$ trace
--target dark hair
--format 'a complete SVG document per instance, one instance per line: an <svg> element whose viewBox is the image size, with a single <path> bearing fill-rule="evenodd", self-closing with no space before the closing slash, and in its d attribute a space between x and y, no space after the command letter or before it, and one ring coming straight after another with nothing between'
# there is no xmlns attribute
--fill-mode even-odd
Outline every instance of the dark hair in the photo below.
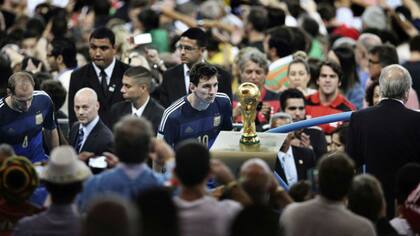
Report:
<svg viewBox="0 0 420 236"><path fill-rule="evenodd" d="M306 17L303 17L302 27L305 32L307 32L310 36L315 37L319 35L319 26L316 20L309 16L304 16Z"/></svg>
<svg viewBox="0 0 420 236"><path fill-rule="evenodd" d="M60 55L63 57L63 61L66 67L69 68L73 68L77 67L77 61L76 56L77 54L76 47L73 41L70 40L65 38L60 38L58 39L54 39L51 44L53 48L51 52L52 56L56 57Z"/></svg>
<svg viewBox="0 0 420 236"><path fill-rule="evenodd" d="M396 175L396 196L398 204L404 204L409 194L417 187L420 182L420 164L416 163L408 163L399 169Z"/></svg>
<svg viewBox="0 0 420 236"><path fill-rule="evenodd" d="M268 21L268 13L266 9L262 7L258 6L252 6L248 15L247 19L248 23L252 25L254 30L258 31L259 32L264 32L264 31L267 27L269 22Z"/></svg>
<svg viewBox="0 0 420 236"><path fill-rule="evenodd" d="M345 46L341 46L343 47L338 47L333 49L333 51L339 60L343 74L341 82L341 88L343 91L343 93L345 93L354 86L354 84L358 83L359 81L359 77L357 71L357 65L355 59L355 55L353 49L350 48Z"/></svg>
<svg viewBox="0 0 420 236"><path fill-rule="evenodd" d="M420 35L417 35L412 38L411 39L409 43L410 51L413 52L420 52Z"/></svg>
<svg viewBox="0 0 420 236"><path fill-rule="evenodd" d="M389 44L381 44L383 45L378 45L373 47L369 52L370 54L375 55L378 57L379 62L382 67L385 67L392 64L399 64L398 54L397 53L396 49L393 45Z"/></svg>
<svg viewBox="0 0 420 236"><path fill-rule="evenodd" d="M139 235L158 236L169 236L167 235L175 236L179 235L178 219L177 208L172 200L170 190L162 187L156 187L148 190L139 194L139 196L137 200L137 204L139 211L143 217L142 217L140 225L142 225L142 233Z"/></svg>
<svg viewBox="0 0 420 236"><path fill-rule="evenodd" d="M83 181L65 184L59 184L53 183L46 181L42 181L45 185L46 189L50 194L52 203L59 204L69 204L73 202L76 195L82 191L83 187Z"/></svg>
<svg viewBox="0 0 420 236"><path fill-rule="evenodd" d="M11 66L10 60L6 54L1 53L0 56L0 74L2 75L2 79L0 79L0 97L6 97L7 95L7 82L8 84L7 78L9 78L13 73Z"/></svg>
<svg viewBox="0 0 420 236"><path fill-rule="evenodd" d="M186 37L193 40L196 40L198 46L201 47L207 47L207 43L208 43L206 34L202 29L195 27L191 27L193 28L190 28L183 33L181 34L181 38L184 37Z"/></svg>
<svg viewBox="0 0 420 236"><path fill-rule="evenodd" d="M158 13L157 13L153 10L149 8L145 9L143 9L139 14L137 18L142 23L145 32L149 32L154 29L158 28L160 24L160 18Z"/></svg>
<svg viewBox="0 0 420 236"><path fill-rule="evenodd" d="M304 103L305 101L305 97L303 93L299 90L294 88L288 88L280 94L280 99L279 99L282 111L285 111L287 102L288 99L292 99L294 98L299 99L303 99Z"/></svg>
<svg viewBox="0 0 420 236"><path fill-rule="evenodd" d="M275 48L277 56L281 58L289 55L293 53L294 49L292 43L293 37L293 33L288 26L279 26L271 29L267 31L267 33L270 37L268 41L268 44L269 48Z"/></svg>
<svg viewBox="0 0 420 236"><path fill-rule="evenodd" d="M200 143L196 140L191 139L181 142L176 148L176 159L175 173L181 184L187 187L192 187L202 183L206 178L210 170L210 154L207 147Z"/></svg>
<svg viewBox="0 0 420 236"><path fill-rule="evenodd" d="M196 63L192 68L190 72L190 82L194 84L196 86L199 84L200 80L201 79L208 80L212 77L214 76L218 76L218 72L216 67L210 64L206 63Z"/></svg>
<svg viewBox="0 0 420 236"><path fill-rule="evenodd" d="M349 127L348 124L344 124L340 126L332 133L336 133L338 134L340 143L344 146L347 144L347 139Z"/></svg>
<svg viewBox="0 0 420 236"><path fill-rule="evenodd" d="M113 128L114 134L114 142L116 155L120 158L121 162L129 164L136 164L144 162L148 156L150 150L151 144L151 139L154 135L153 131L152 126L149 121L144 118L140 117L140 118L127 115L117 122Z"/></svg>
<svg viewBox="0 0 420 236"><path fill-rule="evenodd" d="M62 85L60 81L50 79L42 82L40 86L41 90L45 91L51 98L54 104L54 109L56 113L62 107L64 103L66 98L67 92L63 85Z"/></svg>
<svg viewBox="0 0 420 236"><path fill-rule="evenodd" d="M292 199L296 202L303 202L307 200L313 196L313 194L311 191L311 186L309 181L299 180L301 181L299 181L291 186L289 190L289 194Z"/></svg>
<svg viewBox="0 0 420 236"><path fill-rule="evenodd" d="M131 67L124 72L124 76L130 77L131 78L135 80L138 84L143 83L147 86L149 93L151 92L154 86L154 82L152 73L146 68L142 66L137 66L135 67Z"/></svg>
<svg viewBox="0 0 420 236"><path fill-rule="evenodd" d="M353 212L359 215L367 218L375 224L378 219L381 211L384 206L384 200L383 191L379 182L376 178L370 175L358 175L353 179L351 187L348 196L348 208Z"/></svg>
<svg viewBox="0 0 420 236"><path fill-rule="evenodd" d="M115 34L109 29L105 27L99 27L95 29L94 30L90 36L89 41L94 38L95 39L108 39L113 47L115 44Z"/></svg>
<svg viewBox="0 0 420 236"><path fill-rule="evenodd" d="M280 26L285 24L285 21L286 15L285 11L279 8L275 8L267 7L268 13L268 24L267 28L269 29L280 25Z"/></svg>
<svg viewBox="0 0 420 236"><path fill-rule="evenodd" d="M310 81L308 85L308 88L310 85L315 86L316 86L316 82L319 76L320 68L320 66L322 62L322 60L315 58L310 57L307 61L309 66L310 72L310 77L311 75Z"/></svg>
<svg viewBox="0 0 420 236"><path fill-rule="evenodd" d="M373 103L374 91L375 87L379 86L379 80L373 80L372 83L370 83L366 89L365 96L365 100L368 104L368 106L372 106L374 105Z"/></svg>
<svg viewBox="0 0 420 236"><path fill-rule="evenodd" d="M318 181L320 194L329 200L335 201L339 201L343 199L348 193L351 185L354 174L354 162L349 158L347 154L340 152L336 152L324 155L320 160L317 165L318 173Z"/></svg>
<svg viewBox="0 0 420 236"><path fill-rule="evenodd" d="M237 215L232 224L231 231L231 236L243 236L266 235L273 235L271 236L281 235L280 224L278 219L278 215L270 208L266 206L258 205L252 205L246 207Z"/></svg>
<svg viewBox="0 0 420 236"><path fill-rule="evenodd" d="M331 68L337 75L340 82L342 81L342 77L343 75L342 70L340 65L335 62L330 60L326 60L321 63L319 67L319 74L320 75L321 70L323 66L327 66ZM318 76L317 81L319 78L319 76Z"/></svg>

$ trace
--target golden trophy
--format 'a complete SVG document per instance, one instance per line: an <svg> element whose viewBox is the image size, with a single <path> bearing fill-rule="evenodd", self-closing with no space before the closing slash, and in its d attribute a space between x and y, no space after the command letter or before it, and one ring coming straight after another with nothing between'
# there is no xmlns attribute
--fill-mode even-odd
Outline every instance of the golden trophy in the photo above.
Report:
<svg viewBox="0 0 420 236"><path fill-rule="evenodd" d="M261 94L257 86L253 83L245 82L240 85L238 89L237 95L240 104L239 108L241 113L243 126L243 132L241 136L240 143L247 145L259 144L260 141L256 133L255 119L257 112L256 110L258 105Z"/></svg>
<svg viewBox="0 0 420 236"><path fill-rule="evenodd" d="M255 84L246 82L241 84L238 89L237 97L240 104L240 111L242 116L243 132L227 131L221 131L210 149L213 158L223 161L235 174L239 173L240 166L248 159L257 157L267 162L267 163L273 169L277 158L277 154L282 144L287 136L287 134L273 133L256 133L255 120L257 113L257 107L261 95L259 89Z"/></svg>

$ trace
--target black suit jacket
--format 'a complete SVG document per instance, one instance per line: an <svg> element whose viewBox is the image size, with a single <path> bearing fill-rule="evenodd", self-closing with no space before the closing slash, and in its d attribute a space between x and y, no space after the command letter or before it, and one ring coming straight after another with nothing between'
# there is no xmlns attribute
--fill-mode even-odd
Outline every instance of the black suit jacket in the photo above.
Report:
<svg viewBox="0 0 420 236"><path fill-rule="evenodd" d="M162 106L167 107L175 101L180 98L187 94L186 91L186 87L184 77L184 65L180 64L171 68L164 72L163 76L163 80L161 86L159 87L160 97L160 102ZM219 87L218 91L227 94L232 99L232 91L231 87L232 75L228 72L220 67L216 66L219 75L218 77Z"/></svg>
<svg viewBox="0 0 420 236"><path fill-rule="evenodd" d="M366 171L378 178L383 187L388 207L388 217L394 216L394 197L395 177L397 170L407 163L412 162L420 163L420 147L419 143L420 137L420 113L406 108L403 104L398 101L390 99L387 99L380 102L378 105L352 113L350 121L346 151L355 161L358 167L366 164Z"/></svg>
<svg viewBox="0 0 420 236"><path fill-rule="evenodd" d="M157 101L150 97L150 99L145 108L143 112L142 117L147 118L145 119L149 120L152 124L156 135L164 110L165 110ZM123 116L130 114L132 114L132 103L128 101L123 101L113 105L111 109L111 113L114 114L113 118L111 122L112 126L113 127L115 123L119 121Z"/></svg>
<svg viewBox="0 0 420 236"><path fill-rule="evenodd" d="M108 152L112 151L113 143L113 135L110 129L109 129L100 119L90 133L81 149L81 152L86 151L95 153L96 156L101 156L103 152L107 151ZM76 148L76 144L78 136L79 126L80 122L75 122L70 131L69 137L69 141L70 145Z"/></svg>
<svg viewBox="0 0 420 236"><path fill-rule="evenodd" d="M318 129L314 127L311 127L303 129L303 133L309 135L310 142L316 157L316 160L319 160L327 151L327 143L325 135L322 131L321 129Z"/></svg>
<svg viewBox="0 0 420 236"><path fill-rule="evenodd" d="M110 113L110 109L113 104L124 100L120 91L122 86L122 79L124 72L130 67L123 63L118 60L116 60L115 66L110 79L109 87L113 87L113 92L108 92L108 94L104 94L101 87L99 80L92 63L86 65L73 71L71 75L69 88L68 105L69 122L70 126L77 120L74 111L74 97L77 91L82 88L87 87L91 88L96 91L100 105L99 111L99 115L105 124L110 128L112 114Z"/></svg>
<svg viewBox="0 0 420 236"><path fill-rule="evenodd" d="M315 164L315 156L314 152L310 149L306 148L292 146L292 150L298 177L298 180L306 180L308 177L307 172L312 168L314 168ZM277 157L276 159L275 166L275 170L280 177L287 183L287 179L284 170L281 165Z"/></svg>

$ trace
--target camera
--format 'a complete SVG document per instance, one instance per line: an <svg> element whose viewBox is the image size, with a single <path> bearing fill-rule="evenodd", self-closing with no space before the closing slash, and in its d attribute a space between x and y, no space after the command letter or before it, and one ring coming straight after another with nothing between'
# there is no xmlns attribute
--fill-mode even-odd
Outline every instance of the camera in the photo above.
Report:
<svg viewBox="0 0 420 236"><path fill-rule="evenodd" d="M107 168L108 165L106 161L106 157L104 156L99 156L95 157L91 157L89 160L88 165L93 168L98 168L102 169Z"/></svg>

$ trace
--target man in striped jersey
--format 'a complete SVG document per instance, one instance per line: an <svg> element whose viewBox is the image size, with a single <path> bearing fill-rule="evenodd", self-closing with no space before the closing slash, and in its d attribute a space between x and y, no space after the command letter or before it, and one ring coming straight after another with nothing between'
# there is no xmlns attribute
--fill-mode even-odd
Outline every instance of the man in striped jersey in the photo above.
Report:
<svg viewBox="0 0 420 236"><path fill-rule="evenodd" d="M218 75L216 67L206 63L198 63L191 68L190 77L190 86L191 94L185 96L175 102L165 110L158 131L158 137L162 138L170 145L174 147L178 143L183 140L192 138L196 138L205 145L210 148L221 130L232 130L232 111L230 99L225 93L217 93L218 89Z"/></svg>
<svg viewBox="0 0 420 236"><path fill-rule="evenodd" d="M33 162L38 162L48 160L43 147L43 136L50 151L59 144L58 134L54 120L53 103L50 97L44 91L34 91L34 81L31 75L25 72L17 72L10 77L8 81L8 89L7 87L8 96L0 99L0 143L7 143L12 145L17 155L25 156Z"/></svg>

